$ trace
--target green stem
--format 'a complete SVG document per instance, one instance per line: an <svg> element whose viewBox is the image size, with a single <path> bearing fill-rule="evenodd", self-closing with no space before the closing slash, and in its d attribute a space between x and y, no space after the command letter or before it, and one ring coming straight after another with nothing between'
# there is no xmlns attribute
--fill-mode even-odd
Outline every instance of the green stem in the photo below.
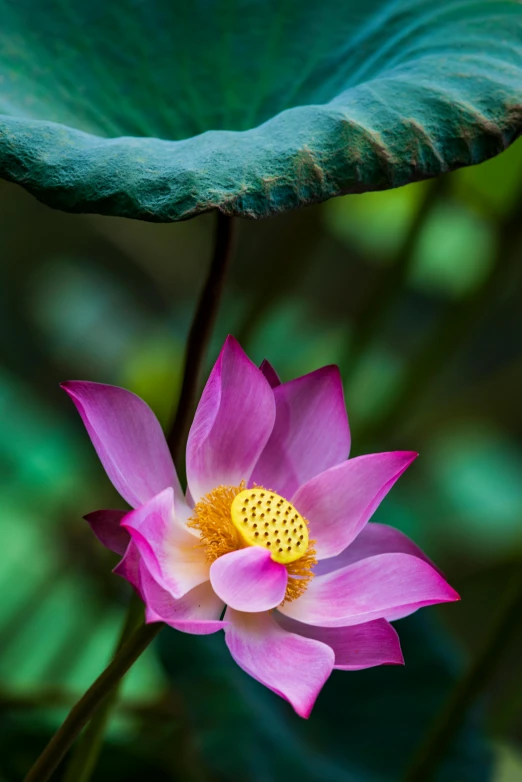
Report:
<svg viewBox="0 0 522 782"><path fill-rule="evenodd" d="M232 241L231 219L218 212L215 247L207 278L193 321L188 340L181 397L172 430L168 438L169 446L177 465L183 452L205 353L214 323L231 253ZM76 704L28 773L24 782L47 782L52 774L84 727L104 705L107 697L134 663L159 633L164 625L158 624L143 625L134 632L116 653L111 662ZM92 732L90 745L95 753L97 744L101 742L106 721L100 716L99 729Z"/></svg>
<svg viewBox="0 0 522 782"><path fill-rule="evenodd" d="M518 627L522 598L522 571L518 571L513 577L506 591L503 602L494 620L482 649L454 690L449 699L437 717L416 754L404 778L404 782L429 782L433 777L447 750L459 729L468 710L484 690L496 668L500 656L514 630Z"/></svg>
<svg viewBox="0 0 522 782"><path fill-rule="evenodd" d="M234 222L230 218L217 211L217 218L213 256L210 266L208 276L200 297L187 340L183 381L176 415L167 440L179 475L184 465L184 449L195 404L205 355L215 322L224 284L225 275L231 258L234 241Z"/></svg>
<svg viewBox="0 0 522 782"><path fill-rule="evenodd" d="M82 734L73 751L63 778L63 782L88 782L94 770L102 748L104 735L106 730L111 712L117 701L122 680L121 679L107 696ZM116 654L120 651L141 622L143 614L143 605L138 595L133 591L130 601L123 627L115 649Z"/></svg>

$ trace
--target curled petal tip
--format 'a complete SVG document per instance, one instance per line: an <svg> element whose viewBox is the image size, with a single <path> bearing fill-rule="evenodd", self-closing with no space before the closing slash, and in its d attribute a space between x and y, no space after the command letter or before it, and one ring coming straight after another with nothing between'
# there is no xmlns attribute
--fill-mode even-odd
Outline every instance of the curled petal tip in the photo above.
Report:
<svg viewBox="0 0 522 782"><path fill-rule="evenodd" d="M408 468L417 456L416 452L404 451L387 452L366 454L347 460L328 469L311 479L297 490L292 500L299 512L309 521L311 534L317 543L316 548L318 559L321 560L338 555L356 538L395 483Z"/></svg>
<svg viewBox="0 0 522 782"><path fill-rule="evenodd" d="M232 348L240 351L244 353L243 349L237 339L232 334L228 334L226 338L223 346L223 350Z"/></svg>
<svg viewBox="0 0 522 782"><path fill-rule="evenodd" d="M91 381L81 380L67 380L59 383L59 387L66 391L66 393L74 395L76 387L85 386L102 386L103 384Z"/></svg>
<svg viewBox="0 0 522 782"><path fill-rule="evenodd" d="M211 372L200 399L188 437L186 454L188 483L191 494L196 502L218 485L237 485L243 480L248 481L272 431L275 417L275 403L273 393L264 375L248 358L235 339L228 337Z"/></svg>
<svg viewBox="0 0 522 782"><path fill-rule="evenodd" d="M261 363L259 368L268 382L271 387L274 388L281 385L281 381L276 371L269 361L265 358Z"/></svg>
<svg viewBox="0 0 522 782"><path fill-rule="evenodd" d="M419 453L415 451L411 450L399 450L394 452L390 452L390 455L395 455L400 458L401 457L409 464L413 462L419 455Z"/></svg>
<svg viewBox="0 0 522 782"><path fill-rule="evenodd" d="M346 461L350 448L350 435L342 385L338 369L334 366L320 368L286 383L271 383L276 407L276 419L270 438L254 470L252 482L267 486L290 499L301 486L323 472Z"/></svg>
<svg viewBox="0 0 522 782"><path fill-rule="evenodd" d="M182 493L169 450L161 426L149 406L135 394L115 386L85 381L67 381L60 385L71 398L81 417L96 451L109 477L116 489L131 507L138 507L168 486L174 487L180 498Z"/></svg>
<svg viewBox="0 0 522 782"><path fill-rule="evenodd" d="M130 537L128 532L121 523L128 511L118 510L99 510L87 514L83 517L89 524L92 530L98 539L105 547L114 552L123 556L130 541Z"/></svg>
<svg viewBox="0 0 522 782"><path fill-rule="evenodd" d="M71 387L74 383L74 381L63 381L59 383L59 387L63 390L69 395L72 395L73 391L72 393Z"/></svg>
<svg viewBox="0 0 522 782"><path fill-rule="evenodd" d="M327 644L286 631L276 622L273 614L269 611L253 614L248 614L235 611L229 607L225 615L232 623L225 633L225 641L236 663L245 671L291 704L297 714L305 720L309 717L317 697L333 669L335 659L334 652Z"/></svg>

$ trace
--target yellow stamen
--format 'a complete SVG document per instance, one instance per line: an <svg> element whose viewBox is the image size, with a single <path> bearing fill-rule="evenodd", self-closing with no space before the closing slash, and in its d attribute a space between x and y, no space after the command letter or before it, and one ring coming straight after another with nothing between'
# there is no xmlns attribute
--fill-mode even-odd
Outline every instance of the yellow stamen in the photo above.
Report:
<svg viewBox="0 0 522 782"><path fill-rule="evenodd" d="M187 522L188 527L199 530L201 539L201 546L206 547L206 558L209 563L214 562L219 557L243 547L242 542L232 522L231 515L231 506L235 496L243 490L245 485L244 481L238 486L230 486L220 485L203 497L195 506L193 514Z"/></svg>
<svg viewBox="0 0 522 782"><path fill-rule="evenodd" d="M314 546L315 541L309 540L307 522L288 501L276 493L257 486L247 490L243 481L239 486L220 485L203 497L195 506L193 514L187 522L188 526L200 532L201 541L199 545L204 547L207 561L211 563L223 555L247 546L257 545L270 550L272 559L286 566L289 578L287 588L283 602L292 601L304 593L313 576L312 568L316 562Z"/></svg>
<svg viewBox="0 0 522 782"><path fill-rule="evenodd" d="M290 602L305 593L308 586L313 577L312 567L317 563L316 554L314 546L315 541L310 539L308 549L304 555L298 560L292 562L287 565L288 579L287 586L283 603Z"/></svg>

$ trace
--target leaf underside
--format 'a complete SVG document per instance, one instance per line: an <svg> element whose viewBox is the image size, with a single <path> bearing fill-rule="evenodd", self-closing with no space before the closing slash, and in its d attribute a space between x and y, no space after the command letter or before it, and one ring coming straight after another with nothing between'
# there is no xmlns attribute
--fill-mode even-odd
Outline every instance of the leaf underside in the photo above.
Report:
<svg viewBox="0 0 522 782"><path fill-rule="evenodd" d="M175 3L170 0L89 0L0 0L0 176L23 185L46 204L69 211L96 212L156 221L182 220L215 208L228 214L259 218L346 193L391 188L485 160L506 148L522 131L522 5L515 0L325 0L319 3L299 3L294 0L197 0Z"/></svg>

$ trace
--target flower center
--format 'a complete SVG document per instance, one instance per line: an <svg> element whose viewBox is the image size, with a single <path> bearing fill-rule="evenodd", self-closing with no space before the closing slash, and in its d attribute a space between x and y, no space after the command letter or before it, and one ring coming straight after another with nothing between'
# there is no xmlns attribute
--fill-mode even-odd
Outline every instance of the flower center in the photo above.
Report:
<svg viewBox="0 0 522 782"><path fill-rule="evenodd" d="M289 578L284 602L293 600L304 593L313 576L312 568L316 563L314 544L309 538L307 522L287 500L276 493L259 486L247 490L243 481L239 486L218 486L206 495L195 505L193 513L187 523L189 527L200 531L201 545L205 548L207 561L211 563L221 556L247 546L259 546L269 549L273 560L286 566Z"/></svg>
<svg viewBox="0 0 522 782"><path fill-rule="evenodd" d="M273 560L282 564L288 564L301 558L307 551L309 540L307 524L291 503L276 493L270 492L261 487L242 490L234 499L231 506L231 519L241 538L248 545L256 545L269 548Z"/></svg>

